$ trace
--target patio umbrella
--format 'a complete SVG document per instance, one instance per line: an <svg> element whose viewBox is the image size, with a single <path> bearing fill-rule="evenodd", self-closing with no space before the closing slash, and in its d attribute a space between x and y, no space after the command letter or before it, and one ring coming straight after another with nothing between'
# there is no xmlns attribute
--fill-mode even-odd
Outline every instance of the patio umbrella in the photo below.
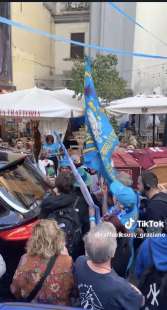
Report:
<svg viewBox="0 0 167 310"><path fill-rule="evenodd" d="M13 91L15 92L0 95L0 115L3 116L35 117L46 118L63 118L78 117L83 114L83 110L82 105L71 97L71 102L70 100L66 100L62 98L58 98L57 94L53 91L45 90L35 87L35 88L23 90Z"/></svg>
<svg viewBox="0 0 167 310"><path fill-rule="evenodd" d="M167 97L160 95L152 95L148 96L144 95L138 95L140 96L136 96L118 100L111 102L110 106L106 108L110 113L134 114L140 115L143 114L152 114L153 116L153 146L155 143L155 115L158 114L167 114Z"/></svg>
<svg viewBox="0 0 167 310"><path fill-rule="evenodd" d="M118 100L114 101L111 102L110 106L106 108L109 112L119 113L126 114L166 114L167 112L167 97L159 95L149 95L151 96L139 95L141 96L136 96Z"/></svg>

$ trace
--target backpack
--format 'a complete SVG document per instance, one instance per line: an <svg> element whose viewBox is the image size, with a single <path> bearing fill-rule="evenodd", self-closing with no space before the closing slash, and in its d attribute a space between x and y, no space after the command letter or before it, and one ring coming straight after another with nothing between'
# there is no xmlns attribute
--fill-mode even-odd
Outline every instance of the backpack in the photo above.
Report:
<svg viewBox="0 0 167 310"><path fill-rule="evenodd" d="M77 213L76 207L78 203L80 198L78 197L77 197L73 205L73 206L61 208L58 208L47 217L50 219L55 219L57 222L60 228L64 231L66 240L66 245L70 256L74 259L80 255L79 250L80 250L80 246L82 242L82 232L81 225L78 212Z"/></svg>
<svg viewBox="0 0 167 310"><path fill-rule="evenodd" d="M143 309L146 310L164 310L166 309L167 295L167 272L158 271L155 267L156 266L152 266L147 269L143 274L140 280L138 287L139 289L145 297L145 305ZM152 255L151 247L149 241L149 247Z"/></svg>

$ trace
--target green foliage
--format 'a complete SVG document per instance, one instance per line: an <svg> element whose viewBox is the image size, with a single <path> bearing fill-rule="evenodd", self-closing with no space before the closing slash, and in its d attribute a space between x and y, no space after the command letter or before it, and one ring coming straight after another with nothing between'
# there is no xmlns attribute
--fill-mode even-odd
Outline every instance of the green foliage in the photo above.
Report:
<svg viewBox="0 0 167 310"><path fill-rule="evenodd" d="M114 130L117 135L119 134L119 129L116 118L114 117L116 116L111 116L113 117L109 118L111 123Z"/></svg>
<svg viewBox="0 0 167 310"><path fill-rule="evenodd" d="M119 73L116 69L117 62L117 57L113 55L97 55L93 61L92 59L93 68L92 75L94 82L97 94L97 96L110 101L115 99L119 99L127 96L126 81L119 77ZM71 80L69 86L70 89L74 90L76 95L80 93L83 94L84 90L84 60L75 60L73 66L71 76Z"/></svg>

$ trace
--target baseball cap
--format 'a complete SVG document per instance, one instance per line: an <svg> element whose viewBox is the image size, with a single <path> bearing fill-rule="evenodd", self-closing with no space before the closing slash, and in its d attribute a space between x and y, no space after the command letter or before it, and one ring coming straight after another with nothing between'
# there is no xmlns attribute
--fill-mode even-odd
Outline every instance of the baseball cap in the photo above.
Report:
<svg viewBox="0 0 167 310"><path fill-rule="evenodd" d="M126 208L132 207L137 204L137 196L133 189L130 187L123 185L119 180L118 182L117 180L113 182L110 187L110 190L115 197L118 201L119 202Z"/></svg>
<svg viewBox="0 0 167 310"><path fill-rule="evenodd" d="M59 167L62 168L70 167L70 164L68 160L67 159L63 159L59 161Z"/></svg>

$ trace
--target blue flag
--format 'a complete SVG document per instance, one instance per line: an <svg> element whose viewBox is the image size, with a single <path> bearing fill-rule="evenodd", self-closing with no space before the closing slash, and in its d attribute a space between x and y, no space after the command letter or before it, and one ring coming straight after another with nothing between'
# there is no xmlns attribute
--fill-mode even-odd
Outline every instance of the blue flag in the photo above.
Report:
<svg viewBox="0 0 167 310"><path fill-rule="evenodd" d="M84 143L84 147L83 151L84 161L85 164L88 168L96 170L99 174L101 174L101 170L100 159L97 150L96 146L92 138L87 125L85 125L86 129L86 137Z"/></svg>
<svg viewBox="0 0 167 310"><path fill-rule="evenodd" d="M93 80L91 74L91 63L89 59L90 58L86 58L85 65L85 85L84 89L85 101L85 122L87 131L87 135L85 143L85 152L84 150L85 158L85 162L91 162L92 158L92 163L96 165L100 171L105 180L110 184L112 181L113 176L112 159L112 154L116 147L120 143L109 120L104 110L100 106L98 98L95 89Z"/></svg>

